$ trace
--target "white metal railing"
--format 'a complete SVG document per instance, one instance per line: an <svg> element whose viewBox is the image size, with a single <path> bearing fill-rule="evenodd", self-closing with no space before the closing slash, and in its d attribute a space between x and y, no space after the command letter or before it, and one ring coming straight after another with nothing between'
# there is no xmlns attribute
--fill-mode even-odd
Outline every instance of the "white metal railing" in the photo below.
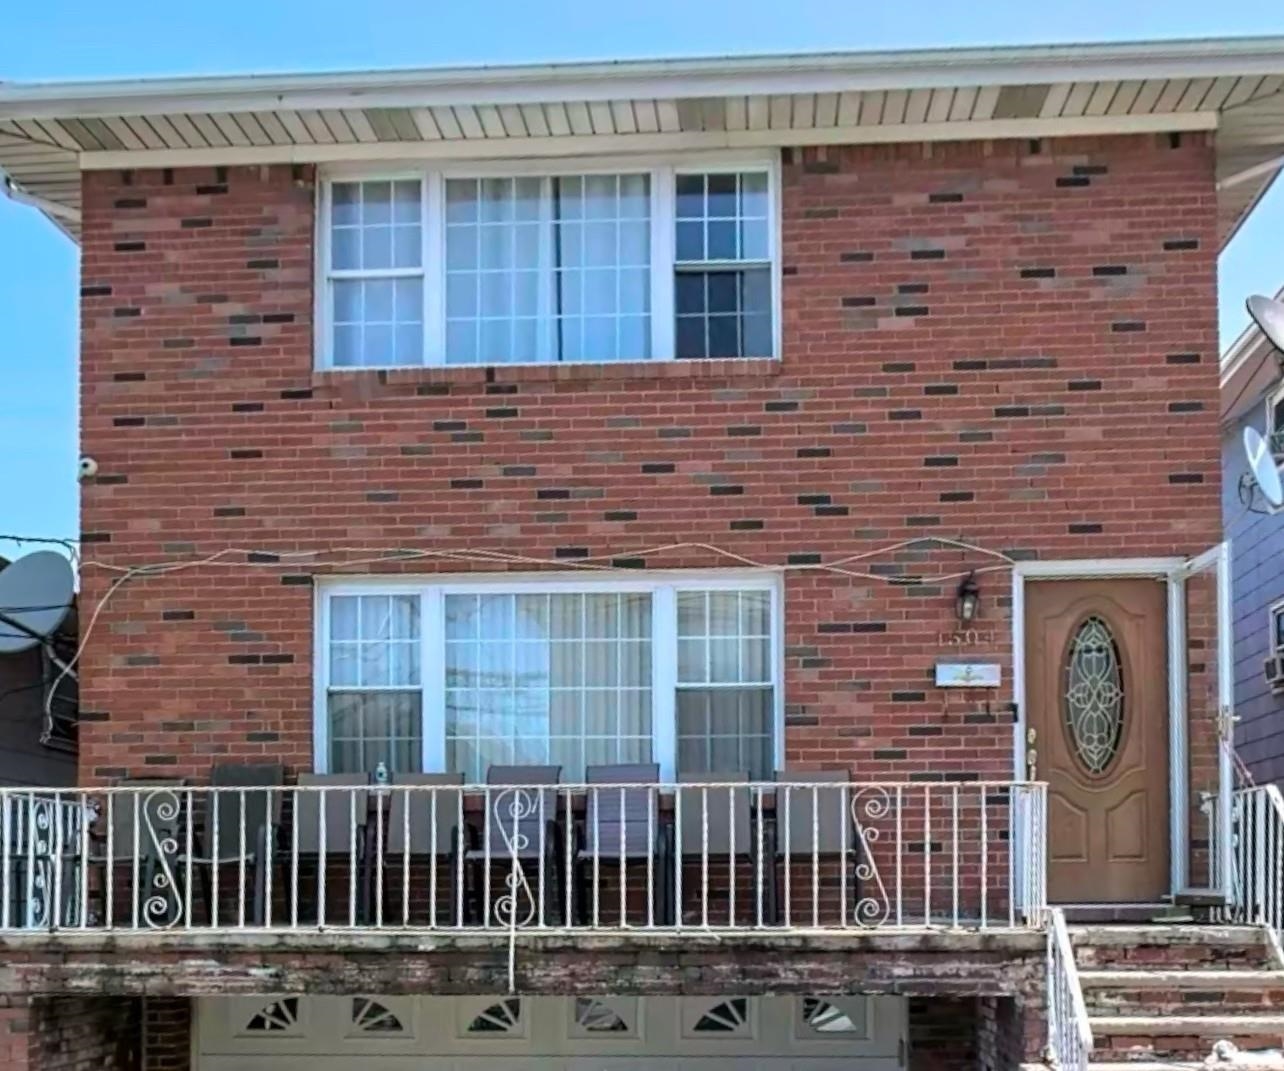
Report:
<svg viewBox="0 0 1284 1071"><path fill-rule="evenodd" d="M853 783L796 781L514 785L198 786L159 784L87 789L0 789L0 930L315 931L325 929L526 931L843 930L878 928L1041 928L1045 922L1045 785L1019 782Z"/></svg>
<svg viewBox="0 0 1284 1071"><path fill-rule="evenodd" d="M1232 802L1232 842L1233 850L1229 886L1230 910L1233 921L1264 926L1268 929L1278 955L1284 942L1284 797L1274 784L1239 789L1234 794Z"/></svg>
<svg viewBox="0 0 1284 1071"><path fill-rule="evenodd" d="M1050 912L1047 940L1047 978L1048 1036L1047 1053L1050 1064L1060 1071L1085 1071L1094 1046L1094 1042L1063 910L1054 907Z"/></svg>

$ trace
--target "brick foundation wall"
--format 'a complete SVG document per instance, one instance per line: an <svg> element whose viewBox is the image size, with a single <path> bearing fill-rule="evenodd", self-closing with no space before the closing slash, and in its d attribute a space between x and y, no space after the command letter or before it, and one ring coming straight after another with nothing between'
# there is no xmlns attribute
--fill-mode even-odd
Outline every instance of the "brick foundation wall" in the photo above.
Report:
<svg viewBox="0 0 1284 1071"><path fill-rule="evenodd" d="M139 1000L110 997L59 997L33 998L28 1006L27 1047L25 1054L17 1053L15 1066L32 1071L142 1071L140 1004Z"/></svg>
<svg viewBox="0 0 1284 1071"><path fill-rule="evenodd" d="M14 996L0 998L0 1071L189 1071L191 1064L191 1001L186 998L138 998L107 996L67 996L28 998Z"/></svg>
<svg viewBox="0 0 1284 1071"><path fill-rule="evenodd" d="M83 493L84 556L120 567L252 547L268 557L130 582L112 598L89 641L82 672L81 778L92 783L136 775L205 777L213 760L278 758L297 768L312 765L312 573L270 555L339 547L487 548L556 561L684 541L712 544L774 566L832 560L917 536L948 536L1025 558L1189 554L1219 538L1214 197L1211 151L1204 135L837 148L788 153L783 169L783 361L325 374L311 370L313 179L309 169L280 167L89 173L84 177L82 446L101 466ZM975 635L954 644L953 583L888 585L809 571L789 574L785 597L787 748L790 762L847 766L862 778L935 780L1011 776L1012 731L1005 697L933 690L932 663L950 653L1009 661L1008 584L1002 571L982 576L984 607ZM900 553L869 563L882 574L952 573L966 562L962 553ZM706 552L676 551L624 563L653 569L726 565ZM84 571L82 614L87 621L115 575L90 564Z"/></svg>
<svg viewBox="0 0 1284 1071"><path fill-rule="evenodd" d="M958 997L954 998L911 998L909 1002L909 1071L1018 1071L1024 1062L1040 1060L1042 1047L1041 1018L1026 1011L1016 999L993 997Z"/></svg>

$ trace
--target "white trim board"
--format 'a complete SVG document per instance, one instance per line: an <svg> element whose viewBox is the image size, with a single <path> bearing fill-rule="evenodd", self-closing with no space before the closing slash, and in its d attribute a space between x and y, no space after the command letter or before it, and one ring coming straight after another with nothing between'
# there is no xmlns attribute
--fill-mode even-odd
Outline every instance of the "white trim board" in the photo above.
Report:
<svg viewBox="0 0 1284 1071"><path fill-rule="evenodd" d="M201 149L153 149L84 151L77 156L81 170L335 162L562 157L616 153L664 153L691 150L734 150L808 146L1066 137L1099 135L1212 131L1218 128L1217 113L1199 112L1065 118L1001 119L825 128L635 134L613 134L530 137L466 138L417 142L361 142L326 144L235 146Z"/></svg>

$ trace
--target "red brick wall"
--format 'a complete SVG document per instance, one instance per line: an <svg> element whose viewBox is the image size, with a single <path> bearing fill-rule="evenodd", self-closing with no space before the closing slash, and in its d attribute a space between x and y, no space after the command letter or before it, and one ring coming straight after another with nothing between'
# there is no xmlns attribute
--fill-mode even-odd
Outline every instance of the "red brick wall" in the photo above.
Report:
<svg viewBox="0 0 1284 1071"><path fill-rule="evenodd" d="M101 614L84 660L81 777L205 775L213 759L278 756L299 767L311 763L311 567L287 562L246 563L248 548L275 555L340 547L487 548L551 559L609 555L676 541L709 543L772 565L832 560L919 536L952 537L1021 557L1169 555L1198 551L1219 538L1212 151L1201 135L810 150L786 158L783 190L784 362L323 374L311 371L312 178L288 167L88 173L84 184L82 446L101 466L82 498L86 557L121 566L237 550L214 565L128 583ZM791 761L848 765L865 778L1005 777L1011 773L1011 721L1001 696L945 694L930 687L931 664L949 648L955 582L893 585L802 571L786 581L787 747ZM1009 656L1005 573L982 576L984 611L970 655ZM898 553L862 565L884 574L953 572L976 555ZM647 568L726 564L704 551L646 555ZM114 574L86 567L82 616L88 620Z"/></svg>
<svg viewBox="0 0 1284 1071"><path fill-rule="evenodd" d="M130 999L97 997L57 997L37 1000L32 1002L31 1071L140 1071L144 1064L141 1054L140 1001Z"/></svg>

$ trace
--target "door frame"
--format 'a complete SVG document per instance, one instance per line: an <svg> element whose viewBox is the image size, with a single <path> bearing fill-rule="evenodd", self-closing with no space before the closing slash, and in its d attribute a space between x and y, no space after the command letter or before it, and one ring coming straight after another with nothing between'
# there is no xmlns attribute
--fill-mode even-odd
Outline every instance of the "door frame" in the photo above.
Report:
<svg viewBox="0 0 1284 1071"><path fill-rule="evenodd" d="M1097 578L1151 578L1166 584L1167 685L1169 722L1170 894L1174 895L1188 888L1189 848L1189 779L1187 773L1187 722L1186 635L1185 577L1193 566L1206 560L1210 553L1225 553L1223 544L1190 559L1175 557L1120 559L1079 559L1015 562L1012 575L1012 654L1013 698L1015 706L1014 733L1014 777L1026 779L1025 610L1025 582L1032 580L1067 580ZM1219 771L1219 796L1228 797L1229 787L1224 768ZM1225 621L1219 622L1219 633L1225 632ZM1219 635L1219 648L1226 644Z"/></svg>

